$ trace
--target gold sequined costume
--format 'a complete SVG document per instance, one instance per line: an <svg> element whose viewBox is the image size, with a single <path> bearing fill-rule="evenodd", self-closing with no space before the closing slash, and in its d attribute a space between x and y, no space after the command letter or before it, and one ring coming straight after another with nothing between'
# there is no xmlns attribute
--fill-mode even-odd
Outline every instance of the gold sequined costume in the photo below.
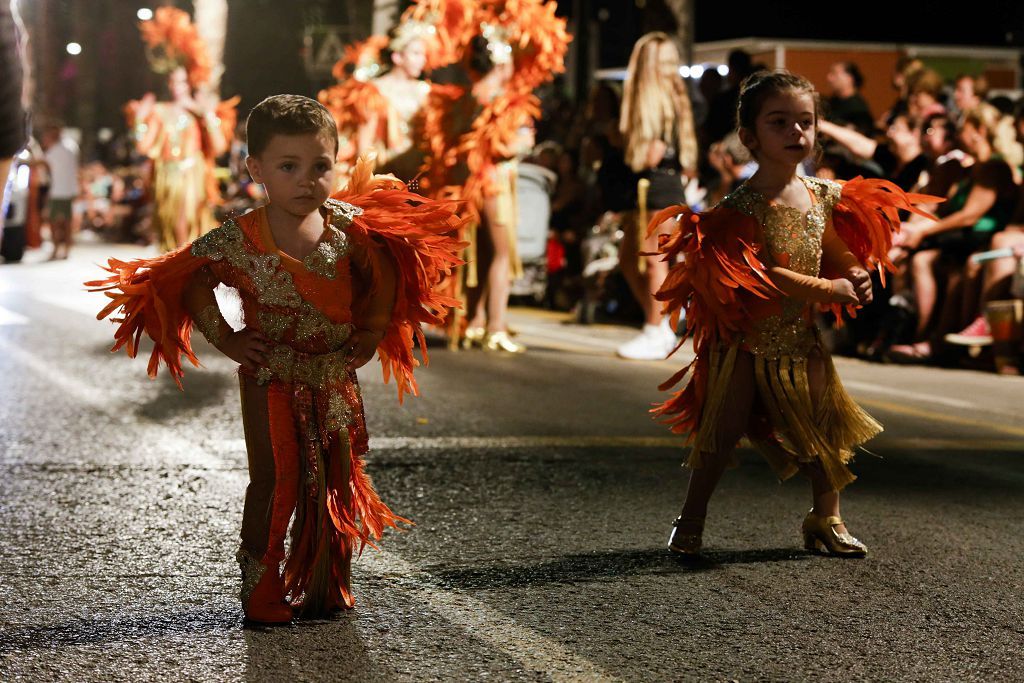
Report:
<svg viewBox="0 0 1024 683"><path fill-rule="evenodd" d="M685 310L688 336L692 336L697 358L661 386L665 390L688 378L683 388L653 411L678 433L685 434L693 448L687 464L699 468L706 454L730 450L734 444L718 444L719 426L740 354L752 354L756 400L745 433L767 459L781 480L795 474L801 462L820 462L832 486L838 491L856 478L847 466L853 455L852 449L882 431L881 425L859 407L845 391L813 321L817 308L832 308L840 320L844 309L831 303L832 279L843 277L853 268L892 269L887 256L893 234L899 227L898 209L923 213L913 206L937 198L907 194L888 181L856 179L845 184L813 178L802 178L814 202L809 212L774 204L745 184L704 215L676 205L657 213L650 222L651 230L676 215L676 231L662 240L660 251L673 265L659 294L675 324ZM824 364L823 383L814 401L808 361Z"/></svg>
<svg viewBox="0 0 1024 683"><path fill-rule="evenodd" d="M357 164L349 190L336 195L322 208L326 227L316 250L300 261L277 249L263 208L229 221L185 247L158 258L126 262L110 259L107 279L85 283L95 291L104 291L111 300L98 317L103 318L118 311L115 351L123 347L134 357L143 332L155 342L148 370L153 377L162 362L180 386L183 357L198 365L190 340L193 324L216 346L231 332L218 311L212 287L223 282L239 291L246 327L271 340L264 364L256 370L240 369L243 420L251 474L254 460L270 464L267 476L252 476L243 517L243 548L239 558L243 573L243 605L262 574L284 565L283 583L292 606L312 616L352 606L349 566L352 554L402 520L381 501L363 467L368 441L358 380L344 346L355 328L383 332L378 351L386 382L393 374L400 393L416 393L414 345L426 348L420 325L440 323L453 301L433 291L444 274L461 263L456 255L464 246L450 236L460 225L453 203L426 200L390 177L370 176L368 163ZM292 541L286 553L285 538L293 512ZM246 533L258 539L247 543Z"/></svg>

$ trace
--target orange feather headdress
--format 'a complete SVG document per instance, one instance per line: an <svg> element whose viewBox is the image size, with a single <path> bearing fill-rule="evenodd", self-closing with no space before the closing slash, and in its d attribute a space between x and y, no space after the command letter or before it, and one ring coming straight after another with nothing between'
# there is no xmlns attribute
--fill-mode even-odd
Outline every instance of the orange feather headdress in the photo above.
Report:
<svg viewBox="0 0 1024 683"><path fill-rule="evenodd" d="M190 85L195 89L208 82L212 74L212 65L206 46L187 12L171 7L161 7L155 10L153 19L141 22L139 26L142 38L147 48L147 56L153 69L158 73L167 74L180 66L186 69Z"/></svg>

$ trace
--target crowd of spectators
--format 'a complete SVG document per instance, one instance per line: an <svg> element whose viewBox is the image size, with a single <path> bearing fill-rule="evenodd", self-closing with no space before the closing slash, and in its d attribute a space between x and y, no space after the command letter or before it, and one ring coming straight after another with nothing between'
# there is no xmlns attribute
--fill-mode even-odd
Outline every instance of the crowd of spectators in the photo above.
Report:
<svg viewBox="0 0 1024 683"><path fill-rule="evenodd" d="M1010 370L1019 345L1024 289L1024 195L1021 184L1024 161L1024 102L991 94L983 77L963 74L949 83L917 59L900 60L892 78L894 98L887 112L873 112L860 92L865 78L854 62L835 62L828 71L817 157L808 164L807 173L844 180L857 176L886 178L906 190L945 198L929 208L940 220L907 219L892 256L899 268L895 276L877 284L875 303L833 338L838 351L879 360L949 364L993 363ZM523 216L545 216L548 232L539 249L531 248L530 283L513 290L541 305L574 312L579 322L610 321L635 322L642 316L617 265L616 246L636 205L637 176L624 159L624 142L620 127L621 84L597 82L579 107L552 91L545 96L545 115L537 125L540 144L522 165L539 190L530 197L546 196L545 212L522 211ZM760 67L739 49L729 56L727 72L709 69L689 83L699 148L699 163L686 174L685 200L696 209L712 207L757 169L734 131L734 113L741 81ZM125 136L105 136L94 157L80 166L69 218L71 232L87 228L111 240L150 243L147 165ZM244 169L244 143L238 141L222 161L222 216L243 211L256 200ZM33 195L41 216L60 208L65 198L67 173L39 163L42 191ZM52 125L40 132L44 148L67 144ZM36 147L39 161L53 156ZM977 353L990 345L996 353Z"/></svg>
<svg viewBox="0 0 1024 683"><path fill-rule="evenodd" d="M1024 192L1020 183L1024 156L1024 102L992 95L983 76L964 74L948 82L918 59L904 58L893 73L894 100L886 112L873 112L860 91L865 79L855 62L837 62L828 70L817 156L806 165L808 174L843 180L859 176L885 178L904 189L945 199L927 207L939 220L908 218L891 256L899 267L895 276L876 283L876 303L832 337L838 351L875 360L996 366L1012 372L1019 351L1024 283ZM548 306L576 310L579 320L637 320L639 314L615 269L607 243L621 238L621 225L635 206L636 177L623 160L622 137L618 127L620 94L618 83L598 82L574 117L554 116L541 131L541 151L527 162L542 164L557 174L550 231ZM726 77L713 68L689 82L700 150L698 169L687 177L686 201L696 209L713 206L757 169L732 128L740 82L758 67L745 52L731 53Z"/></svg>

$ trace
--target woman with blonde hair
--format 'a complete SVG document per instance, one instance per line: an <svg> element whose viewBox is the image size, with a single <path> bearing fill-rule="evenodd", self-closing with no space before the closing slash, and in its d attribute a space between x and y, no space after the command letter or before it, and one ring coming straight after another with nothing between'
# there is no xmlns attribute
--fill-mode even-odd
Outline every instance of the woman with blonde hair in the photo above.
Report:
<svg viewBox="0 0 1024 683"><path fill-rule="evenodd" d="M618 355L624 358L641 360L664 359L676 345L675 335L654 297L667 275L668 265L655 256L640 256L657 251L657 233L645 238L642 231L647 222L647 212L685 203L684 188L686 175L696 169L697 148L691 104L686 84L680 73L681 61L678 49L670 36L661 32L653 32L642 36L633 49L626 78L619 127L625 139L625 161L640 177L637 190L637 210L635 220L626 221L626 233L620 248L620 265L631 290L643 309L645 320L641 334L618 348ZM659 229L659 233L670 228L667 224Z"/></svg>

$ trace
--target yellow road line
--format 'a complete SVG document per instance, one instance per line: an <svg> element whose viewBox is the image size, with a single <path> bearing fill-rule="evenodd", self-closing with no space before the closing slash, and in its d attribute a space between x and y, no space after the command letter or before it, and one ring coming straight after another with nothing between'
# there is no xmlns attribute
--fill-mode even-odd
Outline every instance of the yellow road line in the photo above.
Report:
<svg viewBox="0 0 1024 683"><path fill-rule="evenodd" d="M963 417L900 404L872 399L858 398L858 402L865 406L903 415L921 418L926 420L990 430L1016 436L1024 437L1024 428L987 421Z"/></svg>

